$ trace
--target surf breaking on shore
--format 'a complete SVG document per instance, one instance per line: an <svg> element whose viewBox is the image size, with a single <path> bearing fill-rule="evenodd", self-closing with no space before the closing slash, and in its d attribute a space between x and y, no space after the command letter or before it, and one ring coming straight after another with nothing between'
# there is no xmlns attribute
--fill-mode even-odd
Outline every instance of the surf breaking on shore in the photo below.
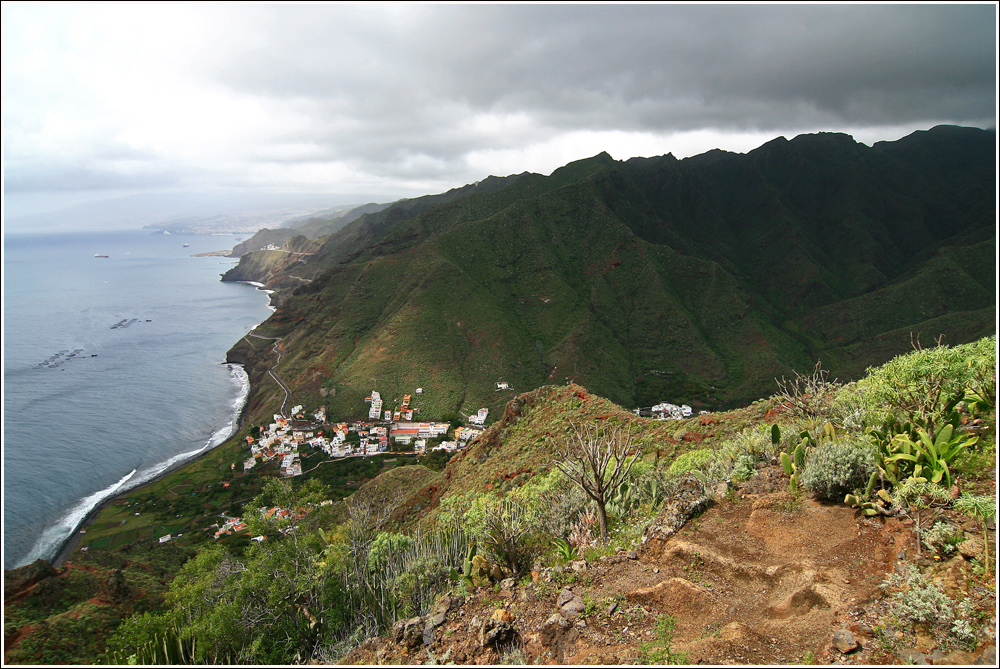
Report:
<svg viewBox="0 0 1000 669"><path fill-rule="evenodd" d="M57 562L63 550L96 511L113 498L153 481L222 444L236 432L243 411L249 398L250 386L249 378L242 365L235 363L224 363L229 367L232 381L238 389L236 397L231 404L232 410L229 421L224 425L214 430L204 445L199 448L175 455L164 461L145 469L138 477L136 468L115 483L82 499L51 526L45 529L30 551L18 566L28 564L40 558L50 562Z"/></svg>

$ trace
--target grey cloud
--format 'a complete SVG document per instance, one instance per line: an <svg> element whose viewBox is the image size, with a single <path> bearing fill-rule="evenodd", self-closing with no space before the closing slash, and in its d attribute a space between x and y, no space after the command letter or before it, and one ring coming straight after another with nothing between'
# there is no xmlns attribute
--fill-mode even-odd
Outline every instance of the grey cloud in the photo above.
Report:
<svg viewBox="0 0 1000 669"><path fill-rule="evenodd" d="M328 145L331 155L350 156L389 169L402 150L434 156L446 163L498 139L467 131L460 122L476 113L526 113L537 125L536 135L571 129L671 132L709 127L721 130L786 130L836 124L897 125L921 120L977 122L996 116L994 6L856 6L685 6L663 5L619 6L423 6L390 16L353 6L271 7L271 42L220 73L221 80L238 90L313 101L317 128L346 117L355 121L360 131L318 132L318 141Z"/></svg>
<svg viewBox="0 0 1000 669"><path fill-rule="evenodd" d="M251 173L263 180L292 165L339 164L358 174L359 181L388 183L419 179L455 183L482 177L469 171L470 153L537 146L565 132L622 130L660 135L693 130L786 134L822 129L919 126L942 122L985 126L996 118L996 6L988 5L388 5L348 4L215 6L209 12L220 33L199 72L224 92L235 92L277 112L273 118L294 118L294 129L245 140L239 151L256 164L236 167L246 174L210 174L199 165L162 165L154 156L86 155L71 165L57 158L8 157L5 188L27 190L64 183L73 188L119 188L207 181L237 183Z"/></svg>

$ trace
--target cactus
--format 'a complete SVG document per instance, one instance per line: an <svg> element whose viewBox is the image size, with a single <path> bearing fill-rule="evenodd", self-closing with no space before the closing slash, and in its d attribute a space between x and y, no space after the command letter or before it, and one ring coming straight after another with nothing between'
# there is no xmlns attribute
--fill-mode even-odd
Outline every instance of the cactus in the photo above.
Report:
<svg viewBox="0 0 1000 669"><path fill-rule="evenodd" d="M800 443L796 448L793 453L793 459L796 471L804 466L805 454L805 449L804 444Z"/></svg>
<svg viewBox="0 0 1000 669"><path fill-rule="evenodd" d="M112 652L112 659L114 664L171 665L194 664L196 643L194 639L183 640L177 635L176 630L170 628L165 633L153 632L153 638L136 648L135 654L128 656L119 651Z"/></svg>
<svg viewBox="0 0 1000 669"><path fill-rule="evenodd" d="M780 442L781 438L781 430L777 424L773 424L771 428L771 442L773 446L777 446Z"/></svg>
<svg viewBox="0 0 1000 669"><path fill-rule="evenodd" d="M844 503L852 507L860 509L863 515L870 517L880 515L892 515L891 510L884 507L876 501L862 502L858 495L848 494L845 497Z"/></svg>
<svg viewBox="0 0 1000 669"><path fill-rule="evenodd" d="M864 496L866 499L871 497L875 484L879 477L877 471L873 471L870 477L864 492Z"/></svg>
<svg viewBox="0 0 1000 669"><path fill-rule="evenodd" d="M789 492L794 495L798 493L799 489L799 480L797 474L793 474L789 480Z"/></svg>
<svg viewBox="0 0 1000 669"><path fill-rule="evenodd" d="M790 476L793 475L793 463L790 457L785 451L780 454L781 463L786 475Z"/></svg>

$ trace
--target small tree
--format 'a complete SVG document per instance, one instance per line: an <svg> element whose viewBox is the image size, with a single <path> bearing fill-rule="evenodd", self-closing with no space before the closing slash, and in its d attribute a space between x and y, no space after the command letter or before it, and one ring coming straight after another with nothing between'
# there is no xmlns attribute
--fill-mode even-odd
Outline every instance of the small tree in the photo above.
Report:
<svg viewBox="0 0 1000 669"><path fill-rule="evenodd" d="M596 423L591 423L580 426L571 423L573 434L568 443L560 452L560 459L554 463L568 478L579 486L597 505L602 541L607 541L607 518L606 505L616 489L621 485L634 463L641 456L641 449L633 447L634 435L630 428L619 425L609 426Z"/></svg>

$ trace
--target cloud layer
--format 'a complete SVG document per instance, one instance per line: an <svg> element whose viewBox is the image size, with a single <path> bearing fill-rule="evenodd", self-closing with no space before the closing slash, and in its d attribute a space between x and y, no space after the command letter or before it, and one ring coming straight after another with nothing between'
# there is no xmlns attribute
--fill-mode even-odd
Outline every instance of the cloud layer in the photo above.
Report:
<svg viewBox="0 0 1000 669"><path fill-rule="evenodd" d="M239 5L4 5L3 9L4 186L6 193L50 190L243 188L371 193L392 197L438 191L487 176L528 170L546 172L568 161L606 150L616 158L672 152L681 157L715 147L746 151L775 136L820 130L846 131L863 141L894 138L939 123L996 127L996 5L629 5Z"/></svg>

